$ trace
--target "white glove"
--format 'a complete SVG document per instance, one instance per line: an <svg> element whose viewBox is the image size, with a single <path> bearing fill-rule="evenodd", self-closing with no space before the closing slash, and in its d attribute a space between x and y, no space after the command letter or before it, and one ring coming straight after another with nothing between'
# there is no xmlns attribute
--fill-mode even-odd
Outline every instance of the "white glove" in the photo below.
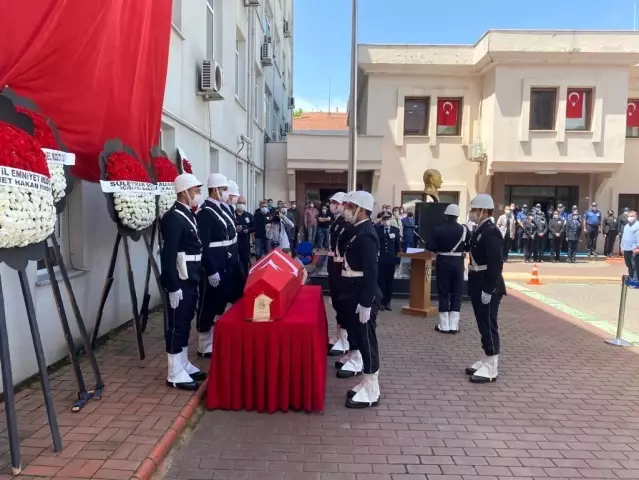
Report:
<svg viewBox="0 0 639 480"><path fill-rule="evenodd" d="M215 273L215 274L208 277L208 281L211 286L211 287L215 288L219 286L221 279L219 273Z"/></svg>
<svg viewBox="0 0 639 480"><path fill-rule="evenodd" d="M492 295L484 292L482 290L481 295L481 300L482 304L486 305L490 303L491 301Z"/></svg>
<svg viewBox="0 0 639 480"><path fill-rule="evenodd" d="M372 307L364 307L358 304L355 313L359 314L359 321L363 324L365 324L370 320Z"/></svg>
<svg viewBox="0 0 639 480"><path fill-rule="evenodd" d="M173 309L177 309L178 306L180 302L183 298L182 290L180 289L178 290L173 292L169 292L168 294L170 307Z"/></svg>

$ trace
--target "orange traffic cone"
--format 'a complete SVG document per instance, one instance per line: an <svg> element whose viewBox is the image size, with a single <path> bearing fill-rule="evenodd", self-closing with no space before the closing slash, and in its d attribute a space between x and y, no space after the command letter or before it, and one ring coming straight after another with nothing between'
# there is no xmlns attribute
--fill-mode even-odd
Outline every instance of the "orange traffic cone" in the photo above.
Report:
<svg viewBox="0 0 639 480"><path fill-rule="evenodd" d="M534 264L533 267L530 279L527 282L528 285L542 285L542 283L539 278L538 269L536 264Z"/></svg>

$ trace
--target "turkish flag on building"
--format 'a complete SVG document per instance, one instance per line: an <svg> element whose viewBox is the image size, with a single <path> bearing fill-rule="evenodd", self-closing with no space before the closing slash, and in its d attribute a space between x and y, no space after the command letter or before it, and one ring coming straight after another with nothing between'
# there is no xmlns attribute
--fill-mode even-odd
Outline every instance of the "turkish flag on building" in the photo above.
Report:
<svg viewBox="0 0 639 480"><path fill-rule="evenodd" d="M566 118L571 119L579 119L583 118L584 114L584 109L585 97L586 93L584 90L568 89L567 93L566 112Z"/></svg>
<svg viewBox="0 0 639 480"><path fill-rule="evenodd" d="M627 127L639 127L639 100L629 100L627 106Z"/></svg>
<svg viewBox="0 0 639 480"><path fill-rule="evenodd" d="M459 100L443 99L438 99L437 114L437 125L445 127L452 127L457 125L458 120L459 104Z"/></svg>

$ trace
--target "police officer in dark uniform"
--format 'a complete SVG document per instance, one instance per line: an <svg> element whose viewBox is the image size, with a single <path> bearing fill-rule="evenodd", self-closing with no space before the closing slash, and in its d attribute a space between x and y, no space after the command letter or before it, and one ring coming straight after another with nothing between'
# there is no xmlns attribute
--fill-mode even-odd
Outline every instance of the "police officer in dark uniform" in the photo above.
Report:
<svg viewBox="0 0 639 480"><path fill-rule="evenodd" d="M160 224L162 242L161 259L161 283L167 295L169 307L165 327L165 340L168 363L167 386L185 390L196 390L199 386L199 382L206 378L206 374L190 363L188 356L188 342L192 319L196 309L201 265L202 249L195 216L191 209L198 206L197 198L200 193L201 184L193 174L181 174L173 181L178 200L162 218Z"/></svg>
<svg viewBox="0 0 639 480"><path fill-rule="evenodd" d="M435 328L438 332L456 334L459 330L459 325L461 305L461 299L464 277L464 252L468 247L469 233L465 225L459 225L460 207L455 204L451 204L446 207L444 214L446 219L444 223L436 228L426 247L430 251L437 254L436 265L437 270L436 281L437 285L440 323Z"/></svg>
<svg viewBox="0 0 639 480"><path fill-rule="evenodd" d="M523 237L524 223L527 218L528 214L528 207L525 203L521 209L516 215L517 229L516 233L517 239L517 249L518 253L522 253L524 244Z"/></svg>
<svg viewBox="0 0 639 480"><path fill-rule="evenodd" d="M240 196L239 188L236 182L229 180L228 195L227 201L222 204L228 214L226 220L230 220L233 226L233 230L230 234L231 244L229 247L231 266L230 279L224 288L226 289L228 297L228 302L233 304L242 297L247 278L248 273L240 259L239 253L238 236L236 224L236 216L235 207Z"/></svg>
<svg viewBox="0 0 639 480"><path fill-rule="evenodd" d="M329 208L335 219L329 227L329 247L327 267L330 296L332 305L336 315L337 331L335 336L329 341L328 352L329 356L344 356L349 349L349 344L347 330L341 325L340 310L338 307L339 289L343 259L339 253L337 245L340 237L345 230L347 226L342 214L343 209L341 205L342 200L346 194L343 192L337 192L331 197ZM340 369L343 363L339 362L338 366Z"/></svg>
<svg viewBox="0 0 639 480"><path fill-rule="evenodd" d="M604 255L609 258L613 257L614 245L618 235L617 227L618 223L618 218L614 214L614 210L609 210L607 217L603 220L602 227L602 233L604 236Z"/></svg>
<svg viewBox="0 0 639 480"><path fill-rule="evenodd" d="M590 209L585 212L583 219L583 227L586 234L587 241L588 257L597 256L596 251L598 236L602 219L601 213L597 207L597 203L593 202Z"/></svg>
<svg viewBox="0 0 639 480"><path fill-rule="evenodd" d="M567 245L567 259L569 263L576 263L576 253L578 249L579 240L580 240L582 232L582 224L580 220L578 211L574 211L565 223L565 230Z"/></svg>
<svg viewBox="0 0 639 480"><path fill-rule="evenodd" d="M500 351L500 339L498 327L498 313L501 300L506 293L505 283L502 275L503 265L503 239L500 231L490 219L494 209L494 202L491 196L486 194L479 194L470 203L471 217L478 225L472 235L470 245L470 259L468 279L469 294L478 326L485 357L465 370L470 377L470 381L474 383L488 383L496 380L498 376L498 358Z"/></svg>
<svg viewBox="0 0 639 480"><path fill-rule="evenodd" d="M390 304L393 293L393 283L396 266L400 263L398 255L401 247L400 240L400 232L398 228L391 225L392 214L386 211L382 217L381 224L374 226L379 239L380 247L378 261L378 284L382 292L382 296L380 310L392 310Z"/></svg>
<svg viewBox="0 0 639 480"><path fill-rule="evenodd" d="M200 295L197 316L197 328L199 335L198 355L209 358L211 356L213 340L213 326L215 316L223 314L229 299L227 285L231 278L232 260L229 247L237 241L235 231L235 222L230 216L226 207L221 205L228 200L228 180L223 174L215 173L209 176L207 183L209 196L200 207L197 216L199 232L203 247L202 263L204 274L200 281Z"/></svg>
<svg viewBox="0 0 639 480"><path fill-rule="evenodd" d="M524 258L526 263L532 263L535 255L535 241L537 234L537 228L534 219L535 217L533 212L530 212L524 219L522 223L523 227L522 232L522 237Z"/></svg>
<svg viewBox="0 0 639 480"><path fill-rule="evenodd" d="M548 224L546 220L545 213L542 211L540 203L535 206L535 214L534 221L536 228L534 255L534 260L536 261L543 262L544 253L548 229Z"/></svg>
<svg viewBox="0 0 639 480"><path fill-rule="evenodd" d="M621 247L621 240L624 230L628 224L628 212L631 210L627 207L623 207L622 214L618 218L618 225L617 229L619 238L619 256L622 257L624 256Z"/></svg>
<svg viewBox="0 0 639 480"><path fill-rule="evenodd" d="M555 210L549 222L548 231L548 236L551 242L551 261L555 263L560 261L561 247L562 247L566 221L561 216L558 210Z"/></svg>
<svg viewBox="0 0 639 480"><path fill-rule="evenodd" d="M348 194L343 200L345 220L354 225L353 236L346 242L342 274L342 286L340 298L343 310L343 316L349 335L349 339L356 339L359 350L353 352L353 342L351 341L351 356L357 355L362 360L363 380L347 393L346 406L350 408L365 408L378 405L380 397L380 390L378 378L380 361L376 331L376 321L381 293L377 282L378 276L377 260L379 249L379 240L370 218L374 205L374 200L370 192L356 191Z"/></svg>
<svg viewBox="0 0 639 480"><path fill-rule="evenodd" d="M251 263L250 258L250 236L255 230L255 225L253 216L246 208L246 201L244 197L240 196L238 199L235 210L235 218L239 258L245 272L249 272Z"/></svg>

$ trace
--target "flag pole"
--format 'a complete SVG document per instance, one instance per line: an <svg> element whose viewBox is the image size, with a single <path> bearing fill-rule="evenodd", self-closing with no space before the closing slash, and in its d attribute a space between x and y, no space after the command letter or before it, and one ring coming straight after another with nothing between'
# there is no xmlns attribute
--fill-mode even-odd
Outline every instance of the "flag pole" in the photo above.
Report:
<svg viewBox="0 0 639 480"><path fill-rule="evenodd" d="M357 77L358 67L357 40L358 0L352 0L352 21L351 44L351 85L350 83L349 142L348 173L348 183L347 190L352 191L357 189L357 105L358 81Z"/></svg>

